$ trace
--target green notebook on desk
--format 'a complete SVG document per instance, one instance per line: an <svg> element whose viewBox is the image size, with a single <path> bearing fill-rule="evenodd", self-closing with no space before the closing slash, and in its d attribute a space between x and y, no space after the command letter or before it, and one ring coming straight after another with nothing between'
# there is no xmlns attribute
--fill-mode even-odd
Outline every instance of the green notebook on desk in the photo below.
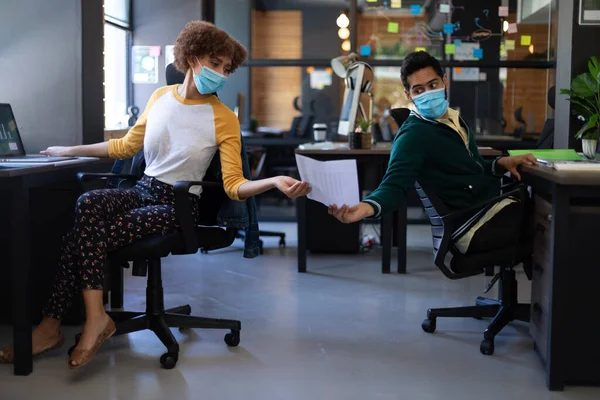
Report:
<svg viewBox="0 0 600 400"><path fill-rule="evenodd" d="M580 171L589 170L600 171L600 161L596 160L589 160L572 149L547 149L545 150L509 150L509 154L513 156L532 153L535 156L540 164L546 165L556 170L563 170Z"/></svg>
<svg viewBox="0 0 600 400"><path fill-rule="evenodd" d="M539 149L537 150L509 150L508 152L511 156L515 156L527 154L532 154L538 159L549 161L580 161L585 159L580 155L573 149Z"/></svg>

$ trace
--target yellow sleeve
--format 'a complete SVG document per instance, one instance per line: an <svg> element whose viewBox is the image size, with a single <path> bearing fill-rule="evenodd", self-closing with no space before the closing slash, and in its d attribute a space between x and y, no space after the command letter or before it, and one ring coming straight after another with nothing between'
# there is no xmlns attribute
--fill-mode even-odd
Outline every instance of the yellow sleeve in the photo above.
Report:
<svg viewBox="0 0 600 400"><path fill-rule="evenodd" d="M234 113L222 103L214 105L216 141L219 149L224 188L228 197L234 200L240 200L238 192L239 187L244 183L248 181L243 174L241 154L241 132L239 122Z"/></svg>
<svg viewBox="0 0 600 400"><path fill-rule="evenodd" d="M159 97L171 90L172 86L166 86L158 89L153 93L149 100L143 113L138 118L136 123L128 132L124 137L117 139L110 139L108 145L108 153L110 158L115 159L125 159L133 157L137 152L141 150L143 146L148 112Z"/></svg>

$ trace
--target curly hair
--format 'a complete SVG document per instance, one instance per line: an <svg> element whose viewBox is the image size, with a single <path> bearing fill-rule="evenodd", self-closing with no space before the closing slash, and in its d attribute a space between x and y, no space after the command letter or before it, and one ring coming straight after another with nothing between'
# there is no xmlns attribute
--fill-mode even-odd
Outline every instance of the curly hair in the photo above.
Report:
<svg viewBox="0 0 600 400"><path fill-rule="evenodd" d="M231 58L231 71L232 73L243 63L247 56L247 50L235 39L226 32L218 28L214 24L204 21L192 21L187 23L176 39L174 50L175 68L185 74L189 68L188 58L192 57L196 57L200 58L205 56L216 57L221 57L223 56Z"/></svg>

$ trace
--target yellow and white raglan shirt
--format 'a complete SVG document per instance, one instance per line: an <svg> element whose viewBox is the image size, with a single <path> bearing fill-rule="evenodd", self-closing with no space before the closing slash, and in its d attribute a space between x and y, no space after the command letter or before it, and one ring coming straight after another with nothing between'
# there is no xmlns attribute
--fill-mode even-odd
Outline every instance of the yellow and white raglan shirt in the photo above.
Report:
<svg viewBox="0 0 600 400"><path fill-rule="evenodd" d="M177 92L178 85L160 87L152 95L144 111L135 124L123 138L109 140L109 157L115 159L131 158L143 147L146 166L145 174L167 184L174 185L178 180L201 181L204 177L214 155L219 150L225 192L231 199L240 200L238 192L239 187L248 180L243 175L241 155L240 126L236 115L215 96L199 100L184 99ZM203 187L195 186L189 192L200 196Z"/></svg>

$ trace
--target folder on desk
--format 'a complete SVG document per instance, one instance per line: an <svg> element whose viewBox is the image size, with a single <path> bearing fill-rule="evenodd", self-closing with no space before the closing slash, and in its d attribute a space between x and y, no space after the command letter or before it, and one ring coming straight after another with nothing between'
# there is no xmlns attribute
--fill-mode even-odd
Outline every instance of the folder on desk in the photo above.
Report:
<svg viewBox="0 0 600 400"><path fill-rule="evenodd" d="M556 170L585 171L600 171L600 161L594 160L589 160L572 149L545 149L543 150L509 150L509 154L513 156L532 153L535 156L540 164L548 166Z"/></svg>
<svg viewBox="0 0 600 400"><path fill-rule="evenodd" d="M532 154L538 159L542 159L548 161L580 161L585 159L580 155L573 149L537 149L535 150L509 150L508 152L511 156L515 156L528 154Z"/></svg>

